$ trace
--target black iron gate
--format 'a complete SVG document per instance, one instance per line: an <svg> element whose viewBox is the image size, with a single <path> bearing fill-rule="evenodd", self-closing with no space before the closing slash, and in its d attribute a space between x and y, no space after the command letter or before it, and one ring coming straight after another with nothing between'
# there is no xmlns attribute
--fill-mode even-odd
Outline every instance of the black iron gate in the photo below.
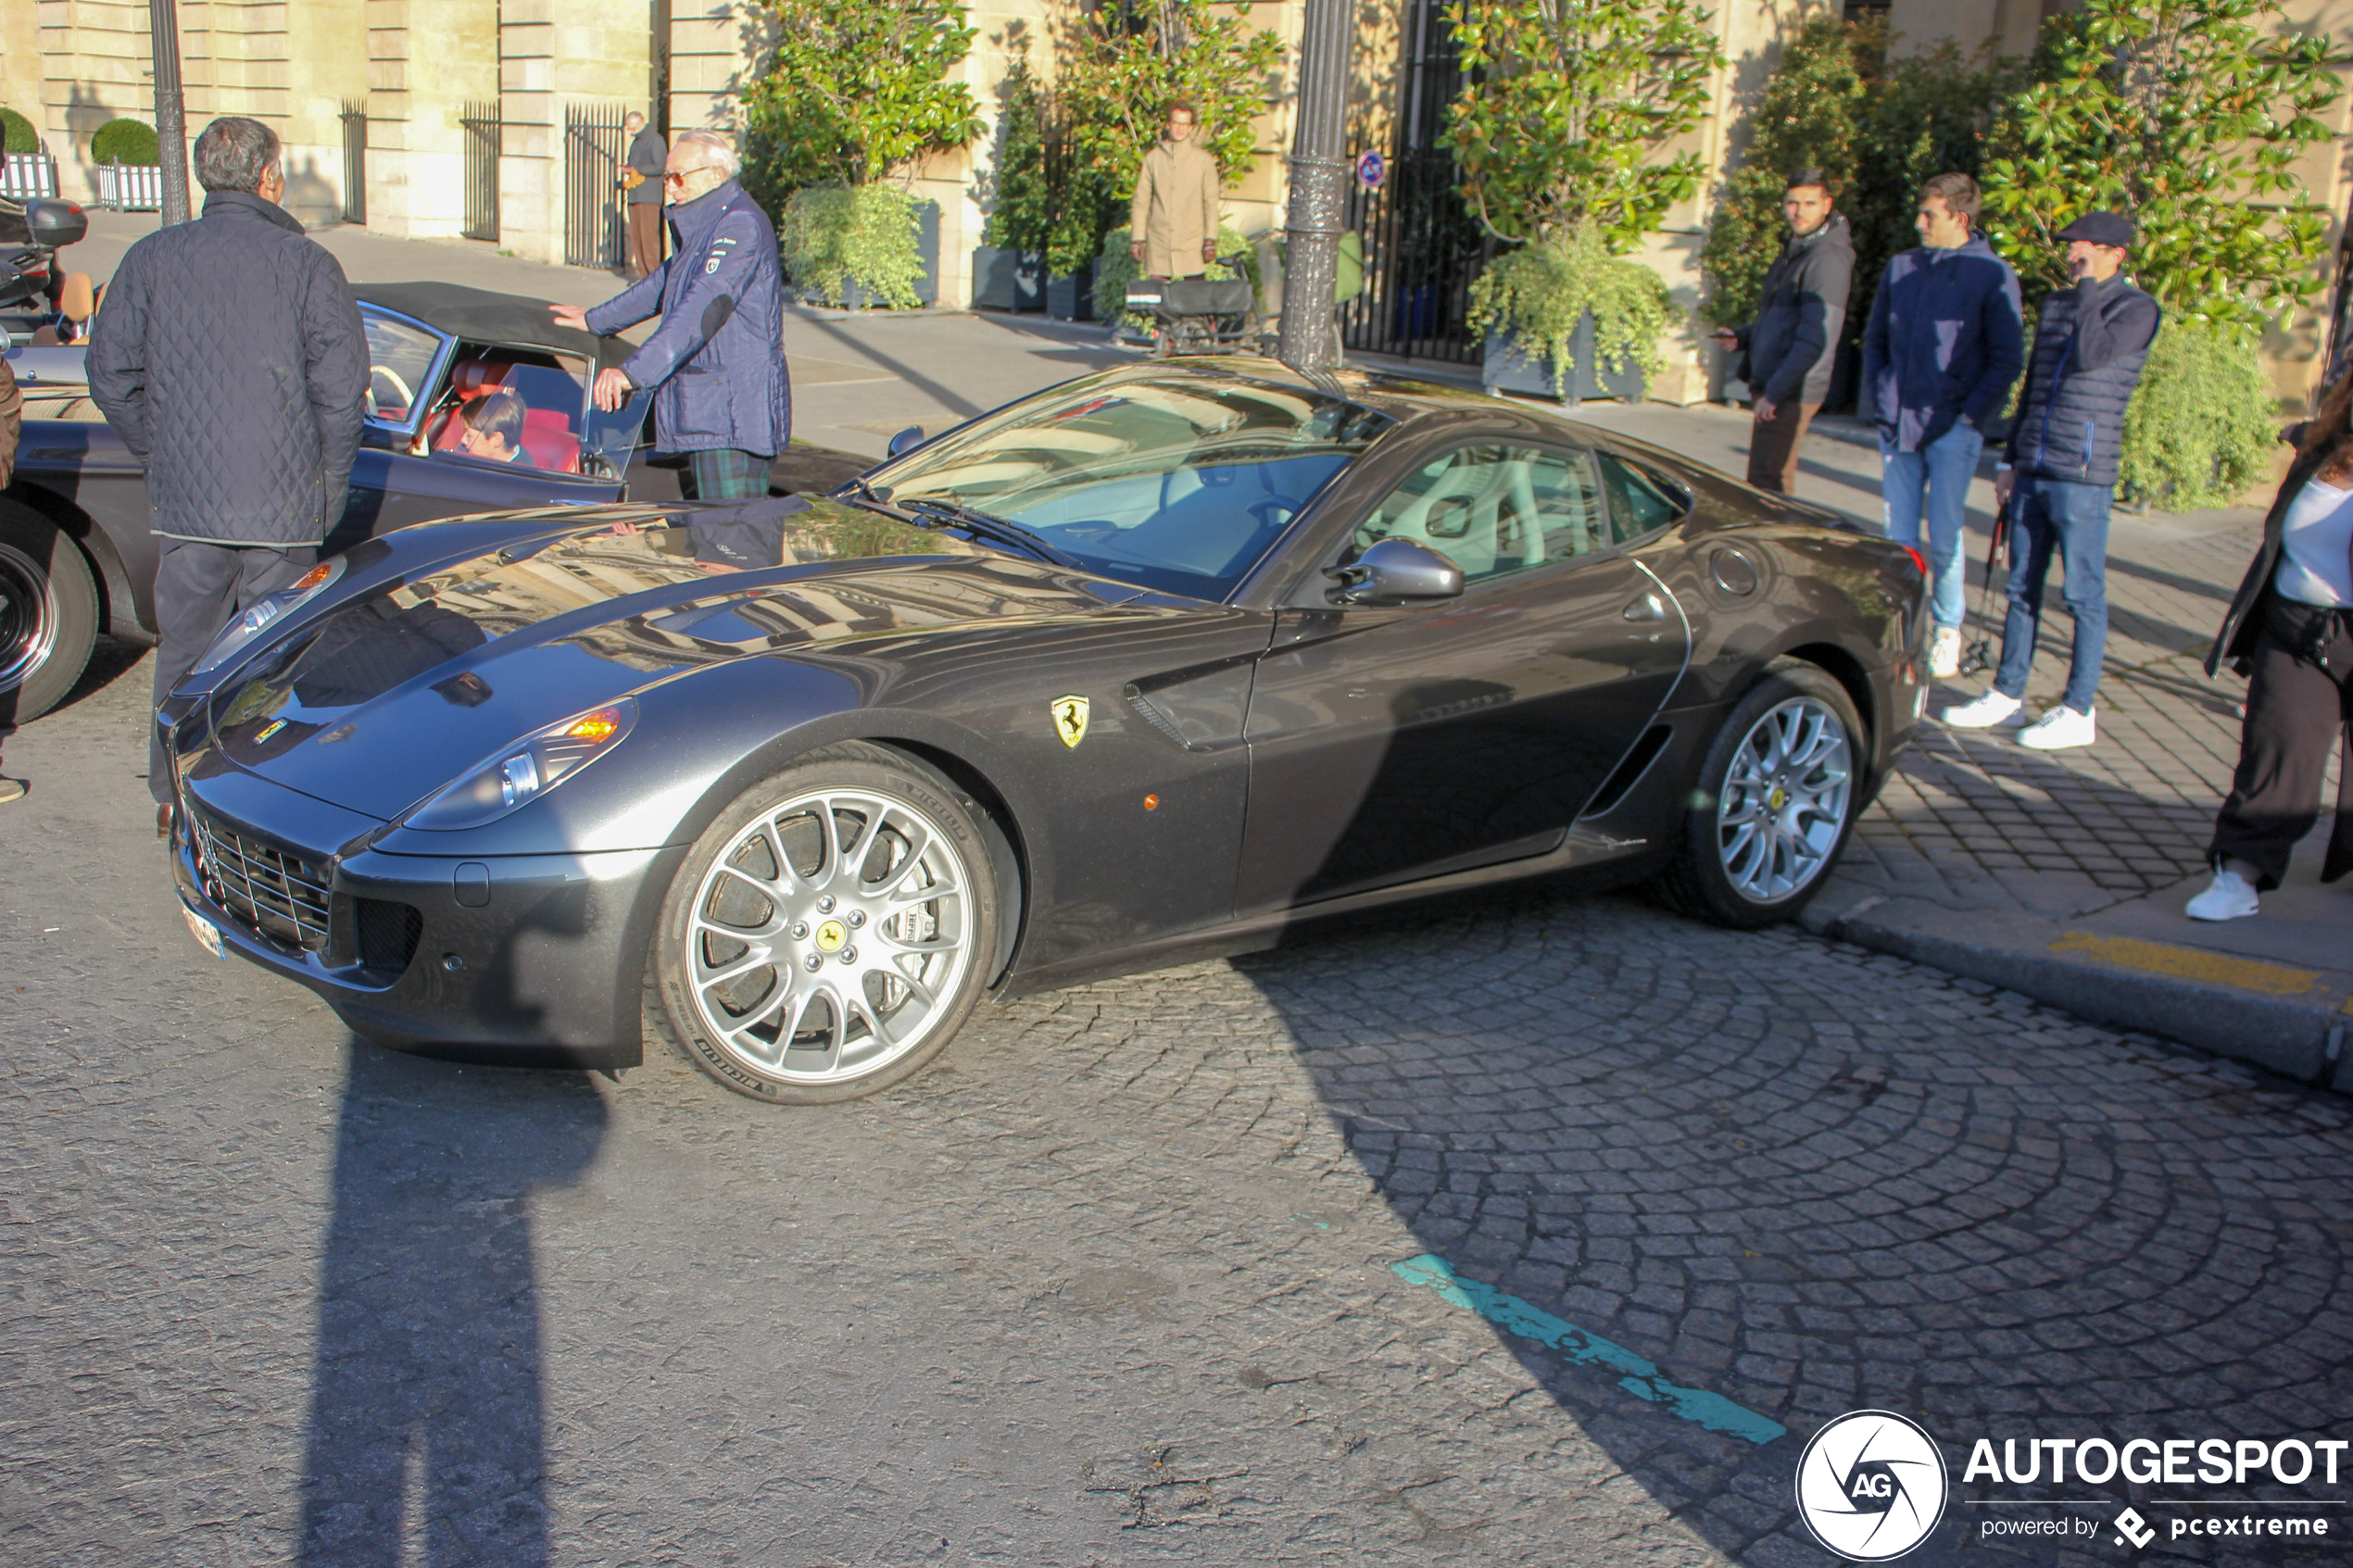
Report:
<svg viewBox="0 0 2353 1568"><path fill-rule="evenodd" d="M367 220L365 194L366 175L367 118L364 105L346 102L341 110L344 158L344 198L342 214L345 223L364 226Z"/></svg>
<svg viewBox="0 0 2353 1568"><path fill-rule="evenodd" d="M1445 0L1407 0L1402 35L1402 94L1385 181L1378 191L1352 186L1348 222L1365 245L1365 290L1340 311L1343 339L1348 349L1468 363L1480 358L1482 339L1466 326L1470 285L1495 251L1495 243L1470 216L1460 196L1458 174L1452 155L1437 144L1447 110L1466 82L1458 48L1444 16Z"/></svg>
<svg viewBox="0 0 2353 1568"><path fill-rule="evenodd" d="M566 219L565 260L568 265L618 270L626 262L625 196L618 182L628 147L622 106L573 106L566 112Z"/></svg>
<svg viewBox="0 0 2353 1568"><path fill-rule="evenodd" d="M497 241L500 233L499 190L499 160L502 149L501 105L496 100L462 105L460 123L464 138L465 213L461 234L468 238Z"/></svg>

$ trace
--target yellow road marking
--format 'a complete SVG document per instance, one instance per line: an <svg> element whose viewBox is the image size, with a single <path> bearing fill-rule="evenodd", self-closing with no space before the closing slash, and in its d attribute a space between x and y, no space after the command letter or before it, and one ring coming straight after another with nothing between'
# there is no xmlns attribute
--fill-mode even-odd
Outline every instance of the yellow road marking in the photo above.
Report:
<svg viewBox="0 0 2353 1568"><path fill-rule="evenodd" d="M2109 963L2181 979L2226 985L2275 997L2307 994L2320 985L2322 974L2239 958L2133 939L2098 936L2083 932L2069 932L2049 945L2051 952L2078 953Z"/></svg>

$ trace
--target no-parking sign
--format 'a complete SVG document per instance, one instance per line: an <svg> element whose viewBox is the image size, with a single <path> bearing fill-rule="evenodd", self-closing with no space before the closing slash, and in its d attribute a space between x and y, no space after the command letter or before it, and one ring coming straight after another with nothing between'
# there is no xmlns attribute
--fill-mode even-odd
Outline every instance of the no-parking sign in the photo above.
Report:
<svg viewBox="0 0 2353 1568"><path fill-rule="evenodd" d="M1386 181L1386 160L1384 155L1377 149L1368 149L1359 155L1355 162L1355 175L1358 183L1366 190L1378 190Z"/></svg>

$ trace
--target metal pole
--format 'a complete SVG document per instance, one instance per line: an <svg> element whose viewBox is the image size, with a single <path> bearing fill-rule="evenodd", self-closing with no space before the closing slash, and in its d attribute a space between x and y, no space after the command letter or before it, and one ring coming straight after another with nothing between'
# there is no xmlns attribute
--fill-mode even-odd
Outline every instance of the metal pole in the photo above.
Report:
<svg viewBox="0 0 2353 1568"><path fill-rule="evenodd" d="M1344 149L1344 110L1353 17L1347 0L1306 0L1302 43L1298 108L1290 163L1291 176L1279 358L1302 372L1329 371L1340 364L1335 312L1339 239L1344 229L1349 165Z"/></svg>
<svg viewBox="0 0 2353 1568"><path fill-rule="evenodd" d="M188 221L191 216L189 174L175 0L149 0L152 41L154 105L161 169L161 223L169 225Z"/></svg>

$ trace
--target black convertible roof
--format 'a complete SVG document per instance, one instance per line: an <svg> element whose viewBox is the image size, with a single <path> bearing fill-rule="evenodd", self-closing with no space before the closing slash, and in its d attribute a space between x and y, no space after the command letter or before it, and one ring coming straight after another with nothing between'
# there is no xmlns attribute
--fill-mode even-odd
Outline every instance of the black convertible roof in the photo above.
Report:
<svg viewBox="0 0 2353 1568"><path fill-rule="evenodd" d="M400 314L452 335L474 342L542 349L596 359L600 341L589 332L555 325L547 301L443 282L421 282L356 283L353 294L361 301Z"/></svg>

